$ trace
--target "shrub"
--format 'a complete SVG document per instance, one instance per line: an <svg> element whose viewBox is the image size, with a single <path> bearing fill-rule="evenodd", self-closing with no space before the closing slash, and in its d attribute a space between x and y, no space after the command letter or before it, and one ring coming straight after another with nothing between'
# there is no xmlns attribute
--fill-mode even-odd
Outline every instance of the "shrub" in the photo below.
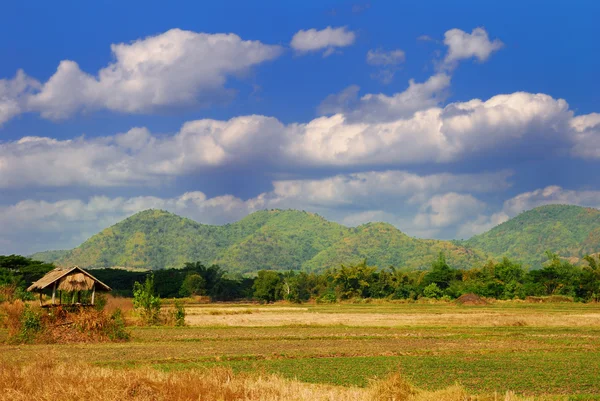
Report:
<svg viewBox="0 0 600 401"><path fill-rule="evenodd" d="M430 298L435 298L435 299L439 298L443 295L443 291L440 289L436 283L432 283L430 284L424 288L423 293L425 297Z"/></svg>
<svg viewBox="0 0 600 401"><path fill-rule="evenodd" d="M107 304L108 300L106 295L102 294L96 294L95 297L95 304L94 306L96 310L100 311L104 310Z"/></svg>
<svg viewBox="0 0 600 401"><path fill-rule="evenodd" d="M109 316L106 312L93 309L80 308L73 310L68 310L61 307L51 308L46 311L34 308L19 302L15 303L3 308L10 316L7 320L9 324L9 341L13 343L67 343L113 341L129 340L129 334L125 329L125 324L119 309Z"/></svg>
<svg viewBox="0 0 600 401"><path fill-rule="evenodd" d="M110 315L110 320L111 324L106 328L106 333L108 337L111 341L122 341L129 340L131 334L125 330L125 323L121 309L117 309Z"/></svg>
<svg viewBox="0 0 600 401"><path fill-rule="evenodd" d="M41 312L32 308L28 305L25 305L24 309L20 318L21 326L16 338L19 342L28 343L33 342L38 334L42 331L42 317Z"/></svg>
<svg viewBox="0 0 600 401"><path fill-rule="evenodd" d="M337 296L332 292L327 292L325 293L316 299L316 302L319 303L336 303L337 301Z"/></svg>
<svg viewBox="0 0 600 401"><path fill-rule="evenodd" d="M186 325L185 320L186 312L185 314L185 309L183 305L180 301L175 301L174 304L174 308L175 308L173 313L175 324L175 326L182 327Z"/></svg>

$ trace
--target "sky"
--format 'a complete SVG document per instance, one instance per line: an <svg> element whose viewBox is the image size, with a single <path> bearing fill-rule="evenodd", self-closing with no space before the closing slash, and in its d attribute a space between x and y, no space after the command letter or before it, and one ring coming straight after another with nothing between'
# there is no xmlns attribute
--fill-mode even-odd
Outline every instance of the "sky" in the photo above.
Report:
<svg viewBox="0 0 600 401"><path fill-rule="evenodd" d="M536 206L556 203L600 207L600 23L600 3L593 1L340 1L223 1L217 2L159 1L33 1L4 3L0 18L0 254L28 254L44 250L73 248L101 230L137 212L151 208L163 209L208 224L232 223L257 210L279 208L311 211L348 226L383 220L418 238L467 239Z"/></svg>

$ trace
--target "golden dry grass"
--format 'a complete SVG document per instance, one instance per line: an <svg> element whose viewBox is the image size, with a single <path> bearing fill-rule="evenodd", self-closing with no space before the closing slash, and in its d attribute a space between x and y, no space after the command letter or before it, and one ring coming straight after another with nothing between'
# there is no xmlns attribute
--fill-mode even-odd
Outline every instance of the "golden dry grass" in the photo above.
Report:
<svg viewBox="0 0 600 401"><path fill-rule="evenodd" d="M133 302L132 298L115 297L109 294L105 296L107 301L104 309L109 313L113 313L116 309L119 309L125 314L133 310Z"/></svg>
<svg viewBox="0 0 600 401"><path fill-rule="evenodd" d="M577 313L568 312L542 313L530 313L526 310L500 311L480 310L473 310L457 312L435 313L368 313L342 313L316 312L298 309L293 311L281 311L258 308L251 309L251 313L240 313L240 309L229 312L224 308L216 312L208 308L186 307L186 323L193 326L214 326L218 325L250 327L284 326L291 325L336 325L376 327L419 326L486 327L495 326L502 327L520 326L543 327L600 327L600 308L597 312Z"/></svg>
<svg viewBox="0 0 600 401"><path fill-rule="evenodd" d="M505 395L473 396L458 384L439 391L424 391L410 385L398 374L394 374L386 379L372 382L369 387L363 388L310 384L284 379L276 375L234 374L230 369L218 368L171 373L150 369L118 370L96 367L79 362L69 364L53 362L48 359L25 365L15 365L4 362L0 364L0 401L49 400L86 400L90 401L111 400L159 401L180 400L217 400L222 401L245 400L262 400L266 401L285 400L295 401L314 400L365 401L385 400L406 401L434 401L499 400L511 401L524 400L509 392Z"/></svg>

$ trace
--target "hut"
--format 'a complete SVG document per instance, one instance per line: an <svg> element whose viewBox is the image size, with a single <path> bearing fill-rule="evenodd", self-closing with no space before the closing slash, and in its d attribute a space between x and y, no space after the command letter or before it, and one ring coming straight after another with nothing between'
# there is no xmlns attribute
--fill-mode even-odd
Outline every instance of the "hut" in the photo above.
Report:
<svg viewBox="0 0 600 401"><path fill-rule="evenodd" d="M27 291L39 293L40 301L40 305L43 306L42 295L44 291L52 290L52 305L55 305L57 292L61 295L63 291L68 293L72 293L72 299L71 303L75 303L75 297L77 294L77 303L81 303L81 291L91 291L91 305L94 305L96 291L105 292L111 291L111 288L106 285L78 266L74 266L69 268L58 267L47 273L47 274L27 288ZM58 298L62 301L62 295Z"/></svg>

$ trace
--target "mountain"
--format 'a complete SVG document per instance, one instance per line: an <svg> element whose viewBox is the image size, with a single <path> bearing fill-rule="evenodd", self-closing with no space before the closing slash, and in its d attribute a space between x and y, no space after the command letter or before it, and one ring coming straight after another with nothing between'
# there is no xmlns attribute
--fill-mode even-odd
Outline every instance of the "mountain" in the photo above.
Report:
<svg viewBox="0 0 600 401"><path fill-rule="evenodd" d="M356 263L366 259L368 264L381 267L392 266L403 269L427 269L441 251L451 266L461 268L477 266L490 258L498 259L505 256L534 268L540 268L546 259L545 252L549 250L577 264L585 254L600 252L600 210L566 205L550 205L532 209L482 234L465 241L447 241L413 238L386 223L369 223L352 229L329 221L314 213L292 210L267 210L256 212L235 223L220 226L206 225L160 210L149 210L138 213L102 231L71 251L52 251L34 254L34 258L59 264L95 268L115 266L133 268L178 268L190 261L200 261L206 264L216 263L231 272L248 273L262 269L319 271L331 267Z"/></svg>
<svg viewBox="0 0 600 401"><path fill-rule="evenodd" d="M600 210L569 205L546 205L524 212L480 235L475 236L464 242L467 247L479 249L490 255L497 257L507 256L533 268L539 268L547 260L545 252L550 251L568 259L573 263L578 263L584 255L600 252Z"/></svg>
<svg viewBox="0 0 600 401"><path fill-rule="evenodd" d="M449 241L414 239L388 224L374 222L353 229L327 220L317 214L293 210L268 210L256 212L235 223L220 226L206 225L160 210L148 210L136 214L100 232L76 248L59 257L55 262L60 265L77 265L90 268L112 267L112 266L153 269L182 267L186 261L200 261L206 264L216 263L232 272L246 273L262 269L319 271L330 267L359 262L366 258L369 264L383 267L393 265L398 268L426 269L441 250L445 253L449 261L458 267L469 267L486 259L484 253Z"/></svg>
<svg viewBox="0 0 600 401"><path fill-rule="evenodd" d="M486 260L486 255L481 251L472 249L447 241L411 238L390 224L384 223L370 223L354 228L348 229L349 234L331 246L325 249L305 264L306 268L310 270L318 270L324 267L337 267L341 264L358 263L366 258L369 263L381 267L393 266L410 270L427 269L435 259L436 260L440 252L444 253L449 264L454 267L461 268L469 268Z"/></svg>
<svg viewBox="0 0 600 401"><path fill-rule="evenodd" d="M34 260L42 261L48 263L52 263L59 260L69 253L69 250L53 250L49 251L44 251L35 253L28 256L30 258Z"/></svg>

